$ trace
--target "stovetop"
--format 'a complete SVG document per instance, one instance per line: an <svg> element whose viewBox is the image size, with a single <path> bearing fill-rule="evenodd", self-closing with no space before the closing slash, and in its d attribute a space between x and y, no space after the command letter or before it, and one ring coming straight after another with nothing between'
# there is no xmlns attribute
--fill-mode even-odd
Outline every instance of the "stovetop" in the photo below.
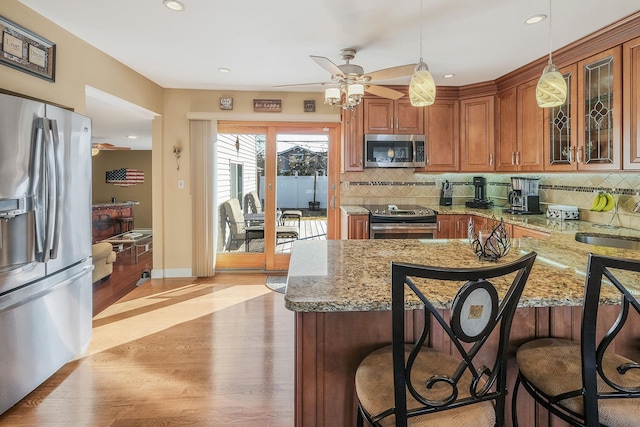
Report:
<svg viewBox="0 0 640 427"><path fill-rule="evenodd" d="M365 205L365 209L369 210L370 214L374 217L397 218L406 218L435 217L438 213L432 209L418 205Z"/></svg>

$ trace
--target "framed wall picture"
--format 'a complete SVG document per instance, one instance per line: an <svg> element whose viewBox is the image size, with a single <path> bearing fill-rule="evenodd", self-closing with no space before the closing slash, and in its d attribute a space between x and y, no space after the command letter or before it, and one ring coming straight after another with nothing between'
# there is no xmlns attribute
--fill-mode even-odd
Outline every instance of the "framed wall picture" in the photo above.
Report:
<svg viewBox="0 0 640 427"><path fill-rule="evenodd" d="M0 53L0 63L44 79L53 82L55 81L55 55L56 45L52 42L36 34L12 21L0 16L0 30L1 34Z"/></svg>
<svg viewBox="0 0 640 427"><path fill-rule="evenodd" d="M233 108L233 98L229 97L221 97L220 100L220 109L223 110L232 110Z"/></svg>
<svg viewBox="0 0 640 427"><path fill-rule="evenodd" d="M304 112L315 112L315 100L304 100Z"/></svg>

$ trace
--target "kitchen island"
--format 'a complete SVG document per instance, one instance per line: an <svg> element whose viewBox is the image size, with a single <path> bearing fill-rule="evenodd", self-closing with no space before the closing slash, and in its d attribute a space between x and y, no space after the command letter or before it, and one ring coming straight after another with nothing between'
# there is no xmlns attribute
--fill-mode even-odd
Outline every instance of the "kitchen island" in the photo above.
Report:
<svg viewBox="0 0 640 427"><path fill-rule="evenodd" d="M372 240L298 241L293 245L285 301L286 308L296 312L295 426L355 426L357 401L354 390L354 374L358 363L375 348L391 342L390 283L390 263L394 261L455 267L486 265L487 261L479 261L466 240ZM516 313L511 334L512 357L518 345L534 337L550 335L575 339L579 337L581 307L588 252L633 258L640 256L637 252L582 244L575 241L572 233L553 233L549 239L513 239L510 253L499 262L509 262L534 249L538 255ZM537 411L525 392L519 395L520 426L548 425L545 411ZM427 294L438 308L447 310L457 290L429 282ZM603 295L604 318L614 317L618 297L605 291ZM622 337L622 342L616 349L629 349L636 358L639 350L628 337ZM448 348L445 338L433 336L431 346L441 350ZM516 372L513 368L509 375L514 382ZM507 408L507 419L510 426L510 408ZM505 291L496 283L499 293ZM515 360L510 360L510 366L515 366ZM635 332L636 337L640 329L640 323Z"/></svg>

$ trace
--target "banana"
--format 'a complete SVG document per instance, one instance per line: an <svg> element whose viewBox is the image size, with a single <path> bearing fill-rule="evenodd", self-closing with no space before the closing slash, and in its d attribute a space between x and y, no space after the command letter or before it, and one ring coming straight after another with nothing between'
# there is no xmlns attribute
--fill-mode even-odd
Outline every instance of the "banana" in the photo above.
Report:
<svg viewBox="0 0 640 427"><path fill-rule="evenodd" d="M601 201L603 195L599 192L597 192L590 208L591 211L595 211L599 210L597 208L599 204Z"/></svg>
<svg viewBox="0 0 640 427"><path fill-rule="evenodd" d="M602 211L607 212L605 211L609 211L614 208L616 203L613 195L607 192L603 195L606 197L607 201L606 205L602 208Z"/></svg>
<svg viewBox="0 0 640 427"><path fill-rule="evenodd" d="M601 192L599 202L597 205L594 210L597 211L602 211L607 204L607 198L604 193L603 195Z"/></svg>

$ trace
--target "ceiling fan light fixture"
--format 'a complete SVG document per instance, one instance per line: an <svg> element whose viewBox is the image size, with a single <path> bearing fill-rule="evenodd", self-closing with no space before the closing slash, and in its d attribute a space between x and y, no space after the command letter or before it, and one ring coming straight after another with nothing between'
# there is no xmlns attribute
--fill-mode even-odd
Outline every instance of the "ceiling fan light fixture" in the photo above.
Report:
<svg viewBox="0 0 640 427"><path fill-rule="evenodd" d="M100 150L99 149L94 147L93 149L92 147L91 154L93 156L97 156L95 155L99 154Z"/></svg>
<svg viewBox="0 0 640 427"><path fill-rule="evenodd" d="M561 106L565 103L567 94L567 85L563 76L552 62L551 23L551 0L549 0L549 59L537 84L536 91L536 98L538 106L542 108L549 108Z"/></svg>
<svg viewBox="0 0 640 427"><path fill-rule="evenodd" d="M419 63L417 64L409 85L409 94L411 105L417 107L427 106L431 105L435 102L436 92L436 86L433 77L430 72L426 63L424 63L422 57Z"/></svg>
<svg viewBox="0 0 640 427"><path fill-rule="evenodd" d="M349 100L352 104L354 101L356 105L359 103L362 98L364 94L364 86L361 84L352 84L348 85L347 93Z"/></svg>
<svg viewBox="0 0 640 427"><path fill-rule="evenodd" d="M340 89L338 88L327 88L325 91L325 103L330 104L332 107L340 102L341 94Z"/></svg>

